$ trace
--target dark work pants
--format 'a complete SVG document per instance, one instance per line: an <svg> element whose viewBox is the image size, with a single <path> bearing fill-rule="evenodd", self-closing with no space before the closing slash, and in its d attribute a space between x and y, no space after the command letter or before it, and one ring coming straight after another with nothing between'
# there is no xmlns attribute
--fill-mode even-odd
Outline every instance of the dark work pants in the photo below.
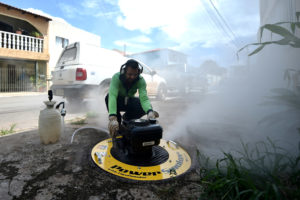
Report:
<svg viewBox="0 0 300 200"><path fill-rule="evenodd" d="M123 119L127 120L136 119L142 118L141 117L146 114L142 108L140 101L140 99L136 97L132 97L128 99L127 105L125 105L125 97L122 97L118 96L117 101L117 118L119 123L121 123L121 116L120 112L123 111L125 112L123 118ZM109 111L108 106L108 99L109 95L107 94L105 98L105 101L108 112Z"/></svg>

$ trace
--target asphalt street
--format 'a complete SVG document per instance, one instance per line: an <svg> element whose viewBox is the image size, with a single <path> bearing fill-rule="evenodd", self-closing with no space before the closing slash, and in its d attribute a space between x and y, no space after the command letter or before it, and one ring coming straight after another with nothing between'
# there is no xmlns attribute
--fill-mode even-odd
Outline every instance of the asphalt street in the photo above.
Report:
<svg viewBox="0 0 300 200"><path fill-rule="evenodd" d="M14 130L18 132L33 129L38 127L38 121L40 109L41 110L45 108L45 106L43 102L48 100L48 97L46 93L42 94L26 96L16 96L0 97L0 130L6 130L10 128L14 124L16 125ZM80 112L78 113L67 113L66 120L80 116L84 113ZM63 98L55 96L53 100L57 102L65 101Z"/></svg>
<svg viewBox="0 0 300 200"><path fill-rule="evenodd" d="M21 132L24 131L38 128L38 120L40 111L46 107L43 102L48 100L48 96L47 93L40 93L38 94L29 95L23 96L0 96L0 130L5 130L9 129L12 125L16 125L14 130L17 132ZM97 113L99 120L99 125L105 127L106 127L107 117L107 111L104 102L104 97L100 97L93 99L87 99L79 105L73 106L71 107L62 97L54 96L52 100L58 102L65 101L66 105L67 114L65 118L66 121L85 116L87 113L92 112ZM162 107L162 102L156 100L152 98L150 98L153 108L159 112L168 113L169 105L177 104L178 105L184 105L180 103L183 100L194 101L193 94L189 94L189 96L176 96L168 97ZM166 124L166 125L170 123L170 118L164 116L161 120L161 122ZM199 99L199 94L195 94L198 96L197 99ZM186 106L186 102L184 103Z"/></svg>

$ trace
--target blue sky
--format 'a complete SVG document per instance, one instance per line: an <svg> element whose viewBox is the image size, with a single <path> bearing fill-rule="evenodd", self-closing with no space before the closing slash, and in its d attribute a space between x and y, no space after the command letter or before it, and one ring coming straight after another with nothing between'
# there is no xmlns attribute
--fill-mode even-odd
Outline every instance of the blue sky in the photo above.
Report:
<svg viewBox="0 0 300 200"><path fill-rule="evenodd" d="M69 0L49 0L45 1L37 0L0 0L2 2L23 9L27 9L31 8L39 10L52 16L62 18L69 23L74 26L101 36L101 46L110 49L114 48L123 50L125 43L127 53L135 53L149 50L157 48L169 48L186 53L189 57L189 63L195 66L199 66L204 61L208 59L214 60L220 65L225 67L234 64L243 63L243 60L237 61L236 56L237 50L246 44L256 41L256 34L259 27L259 4L258 0L253 1L245 0L132 0L85 0L81 1Z"/></svg>

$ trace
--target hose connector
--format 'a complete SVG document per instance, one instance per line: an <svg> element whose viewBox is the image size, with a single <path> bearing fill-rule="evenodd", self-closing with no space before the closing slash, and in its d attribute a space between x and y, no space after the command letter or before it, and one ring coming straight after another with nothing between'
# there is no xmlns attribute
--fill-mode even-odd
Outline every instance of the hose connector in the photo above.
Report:
<svg viewBox="0 0 300 200"><path fill-rule="evenodd" d="M56 107L56 109L59 109L60 105L64 105L63 106L60 112L62 117L64 117L66 115L65 102L60 102Z"/></svg>

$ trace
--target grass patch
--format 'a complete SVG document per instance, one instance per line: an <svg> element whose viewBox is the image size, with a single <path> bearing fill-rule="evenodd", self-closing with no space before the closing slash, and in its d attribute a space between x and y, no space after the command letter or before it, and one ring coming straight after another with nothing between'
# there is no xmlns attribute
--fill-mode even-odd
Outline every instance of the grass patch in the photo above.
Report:
<svg viewBox="0 0 300 200"><path fill-rule="evenodd" d="M86 118L76 118L70 122L70 124L75 125L81 125L88 124L86 122Z"/></svg>
<svg viewBox="0 0 300 200"><path fill-rule="evenodd" d="M91 112L87 112L86 117L87 118L95 118L99 117L99 114L95 112L89 111Z"/></svg>
<svg viewBox="0 0 300 200"><path fill-rule="evenodd" d="M175 185L166 186L162 187L159 188L157 192L159 196L163 197L165 199L170 199L170 197L176 195L176 193L178 192L178 188L181 186L178 186L176 183Z"/></svg>
<svg viewBox="0 0 300 200"><path fill-rule="evenodd" d="M258 143L252 148L247 144L242 143L243 150L241 151L234 152L234 155L230 153L223 153L224 157L218 160L214 163L214 167L209 167L208 162L209 159L201 155L200 161L202 166L206 165L205 170L202 170L201 184L203 185L205 190L204 194L204 198L209 199L268 199L276 200L285 199L300 199L300 152L297 157L292 157L280 147L275 145L270 139L266 142L262 142Z"/></svg>
<svg viewBox="0 0 300 200"><path fill-rule="evenodd" d="M12 126L11 124L9 129L2 129L0 130L0 134L1 136L14 133L17 131L14 130L16 126L16 124L12 124Z"/></svg>

